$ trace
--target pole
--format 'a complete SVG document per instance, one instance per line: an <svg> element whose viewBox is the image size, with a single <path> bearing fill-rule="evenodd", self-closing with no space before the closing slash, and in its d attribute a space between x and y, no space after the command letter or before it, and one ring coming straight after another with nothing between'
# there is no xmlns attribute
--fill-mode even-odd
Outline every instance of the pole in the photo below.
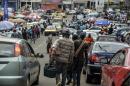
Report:
<svg viewBox="0 0 130 86"><path fill-rule="evenodd" d="M3 20L8 21L8 0L3 0L4 12Z"/></svg>
<svg viewBox="0 0 130 86"><path fill-rule="evenodd" d="M33 3L32 0L30 0L31 4L31 9L32 11L32 7Z"/></svg>

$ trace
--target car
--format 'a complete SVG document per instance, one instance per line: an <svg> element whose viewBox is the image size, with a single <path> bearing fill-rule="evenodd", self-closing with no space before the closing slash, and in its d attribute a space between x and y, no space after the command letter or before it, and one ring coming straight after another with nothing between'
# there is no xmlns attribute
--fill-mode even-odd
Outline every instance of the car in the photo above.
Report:
<svg viewBox="0 0 130 86"><path fill-rule="evenodd" d="M59 30L63 29L62 28L62 27L61 23L57 22L55 22L51 24Z"/></svg>
<svg viewBox="0 0 130 86"><path fill-rule="evenodd" d="M12 36L13 32L11 31L9 32L5 32L1 34L1 35L5 37L14 38ZM17 31L16 34L17 34L17 38L22 39L23 39L23 37L21 33Z"/></svg>
<svg viewBox="0 0 130 86"><path fill-rule="evenodd" d="M38 60L38 57L43 57L43 55L37 54L36 54L30 44L26 41L22 39L10 38L4 37L0 37L0 83L1 81L0 86L31 86L33 84L38 84L39 80L40 68L40 64Z"/></svg>
<svg viewBox="0 0 130 86"><path fill-rule="evenodd" d="M95 27L91 27L90 29L84 30L82 31L90 31L98 33L101 31L101 28L97 26L93 26Z"/></svg>
<svg viewBox="0 0 130 86"><path fill-rule="evenodd" d="M44 35L47 36L51 34L52 35L57 35L59 31L58 30L55 26L51 25L49 27L48 25L44 32Z"/></svg>
<svg viewBox="0 0 130 86"><path fill-rule="evenodd" d="M99 78L100 81L101 77L101 67L102 63L106 61L105 59L107 58L108 60L119 50L126 47L129 47L129 45L124 43L114 42L97 41L98 42L95 42L91 45L89 50L88 51L88 61L86 67L86 82L89 83L93 83L94 80L92 80L96 78L94 77Z"/></svg>
<svg viewBox="0 0 130 86"><path fill-rule="evenodd" d="M130 28L126 27L125 28L119 29L115 32L115 34L118 39L118 40L122 40L124 36L125 33L130 31Z"/></svg>
<svg viewBox="0 0 130 86"><path fill-rule="evenodd" d="M115 28L113 28L117 30L123 28L128 27L128 25L126 24L115 23Z"/></svg>
<svg viewBox="0 0 130 86"><path fill-rule="evenodd" d="M97 37L96 41L104 41L113 42L117 42L118 41L116 36L105 35L101 35Z"/></svg>
<svg viewBox="0 0 130 86"><path fill-rule="evenodd" d="M85 32L84 30L83 32L87 33L86 34L86 38L90 33L91 35L95 42L97 40L98 36L98 34L94 32L90 31Z"/></svg>
<svg viewBox="0 0 130 86"><path fill-rule="evenodd" d="M114 55L110 61L102 66L102 75L101 86L130 86L130 73L129 75L130 71L130 47L126 48L120 50Z"/></svg>
<svg viewBox="0 0 130 86"><path fill-rule="evenodd" d="M76 34L77 34L77 30L73 28L66 28L69 30L70 34L73 34L71 35Z"/></svg>
<svg viewBox="0 0 130 86"><path fill-rule="evenodd" d="M70 15L72 14L76 14L76 10L70 10L66 13Z"/></svg>

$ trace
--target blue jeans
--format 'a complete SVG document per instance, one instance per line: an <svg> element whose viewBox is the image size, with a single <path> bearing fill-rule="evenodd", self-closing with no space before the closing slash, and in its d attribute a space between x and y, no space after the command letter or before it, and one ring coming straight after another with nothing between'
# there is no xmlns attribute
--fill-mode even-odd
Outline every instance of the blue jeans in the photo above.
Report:
<svg viewBox="0 0 130 86"><path fill-rule="evenodd" d="M67 64L56 62L56 67L57 71L56 78L56 83L57 85L60 81L60 79L61 81L61 86L65 86L66 82L67 72ZM60 75L61 73L62 76L62 80L61 80Z"/></svg>

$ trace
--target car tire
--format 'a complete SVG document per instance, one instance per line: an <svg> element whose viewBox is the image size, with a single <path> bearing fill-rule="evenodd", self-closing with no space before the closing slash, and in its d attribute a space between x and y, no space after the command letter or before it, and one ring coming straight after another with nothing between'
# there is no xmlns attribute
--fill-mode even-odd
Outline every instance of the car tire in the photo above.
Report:
<svg viewBox="0 0 130 86"><path fill-rule="evenodd" d="M130 34L127 34L125 37L125 42L129 44L130 44L129 39L130 41Z"/></svg>

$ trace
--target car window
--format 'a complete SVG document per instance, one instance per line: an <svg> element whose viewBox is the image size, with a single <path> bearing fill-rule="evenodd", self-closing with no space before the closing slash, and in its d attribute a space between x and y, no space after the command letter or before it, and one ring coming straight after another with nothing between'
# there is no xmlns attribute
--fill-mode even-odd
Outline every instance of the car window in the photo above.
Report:
<svg viewBox="0 0 130 86"><path fill-rule="evenodd" d="M26 43L23 43L23 54L22 55L26 56L30 56L30 51Z"/></svg>
<svg viewBox="0 0 130 86"><path fill-rule="evenodd" d="M110 62L111 65L120 65L120 66L124 65L125 57L125 53L119 52L121 53L116 54L112 59Z"/></svg>
<svg viewBox="0 0 130 86"><path fill-rule="evenodd" d="M105 37L102 36L100 37L98 37L97 41L105 41L116 42L116 40L117 42L116 37L111 37L103 36Z"/></svg>
<svg viewBox="0 0 130 86"><path fill-rule="evenodd" d="M34 50L33 49L29 43L27 43L27 45L31 53L31 54L35 54Z"/></svg>
<svg viewBox="0 0 130 86"><path fill-rule="evenodd" d="M113 43L113 44L110 42L106 43L102 42L98 42L100 43L95 43L94 48L93 46L93 51L104 52L111 53L115 53L119 50L126 47L130 47L129 46L124 44L123 46L123 44Z"/></svg>
<svg viewBox="0 0 130 86"><path fill-rule="evenodd" d="M1 42L0 45L0 58L3 57L1 58L6 57L14 57L15 55L14 48L15 50L15 44L11 43L9 43Z"/></svg>

